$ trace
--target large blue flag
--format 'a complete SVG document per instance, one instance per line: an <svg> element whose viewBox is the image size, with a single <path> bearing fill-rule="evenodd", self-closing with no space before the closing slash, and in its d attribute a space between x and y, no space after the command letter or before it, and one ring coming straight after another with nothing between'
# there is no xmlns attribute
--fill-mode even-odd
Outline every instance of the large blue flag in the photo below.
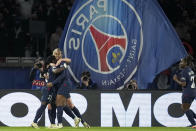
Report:
<svg viewBox="0 0 196 131"><path fill-rule="evenodd" d="M69 70L71 74L76 82L80 82L80 74L84 71L90 71L92 80L95 81L100 89L114 89L121 88L131 79L136 79L140 89L146 89L148 83L151 83L156 75L162 71L186 56L187 54L174 29L162 10L156 0L75 0L75 1L65 26L63 34L59 46L63 51L65 56L71 58L72 60Z"/></svg>

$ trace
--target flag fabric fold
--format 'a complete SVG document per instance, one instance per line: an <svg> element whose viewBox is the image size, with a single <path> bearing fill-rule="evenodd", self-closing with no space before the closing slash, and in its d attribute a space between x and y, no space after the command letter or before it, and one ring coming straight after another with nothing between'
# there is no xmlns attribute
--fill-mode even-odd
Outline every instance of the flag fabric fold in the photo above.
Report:
<svg viewBox="0 0 196 131"><path fill-rule="evenodd" d="M140 89L146 89L148 84L152 82L156 75L161 72L168 68L186 56L187 56L187 53L175 30L166 16L156 0L142 0L142 17L144 42L144 46L142 51L141 58L138 65L138 69L135 75L136 75L135 78L137 81Z"/></svg>

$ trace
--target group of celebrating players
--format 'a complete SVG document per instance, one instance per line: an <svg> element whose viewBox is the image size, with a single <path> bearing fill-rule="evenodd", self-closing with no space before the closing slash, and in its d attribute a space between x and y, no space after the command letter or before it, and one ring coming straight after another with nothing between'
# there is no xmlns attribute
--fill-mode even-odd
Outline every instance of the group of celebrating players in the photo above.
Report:
<svg viewBox="0 0 196 131"><path fill-rule="evenodd" d="M53 51L53 55L48 57L46 61L42 60L39 60L35 63L30 75L32 80L35 77L36 71L40 72L38 77L43 80L45 81L45 85L41 88L42 94L41 101L41 105L38 109L32 124L30 125L34 128L39 128L38 123L38 121L41 117L47 106L48 106L48 111L49 119L51 124L48 128L63 128L62 119L63 115L63 111L74 120L75 124L75 127L79 127L79 123L82 122L83 126L87 128L90 128L89 123L88 125L86 121L84 121L79 111L76 106L72 103L70 95L71 88L71 84L69 76L68 67L71 61L69 58L64 58L63 59L61 50L58 48ZM57 116L58 124L55 124L55 120Z"/></svg>

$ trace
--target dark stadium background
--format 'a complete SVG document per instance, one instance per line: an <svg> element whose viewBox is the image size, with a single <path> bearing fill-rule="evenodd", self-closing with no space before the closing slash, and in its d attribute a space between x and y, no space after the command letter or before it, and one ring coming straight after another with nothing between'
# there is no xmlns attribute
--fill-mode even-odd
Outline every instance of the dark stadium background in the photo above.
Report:
<svg viewBox="0 0 196 131"><path fill-rule="evenodd" d="M31 89L31 84L28 79L29 71L32 66L34 59L38 57L46 57L50 55L52 49L56 47L68 15L74 1L75 0L0 0L0 66L0 77L1 89ZM175 28L187 51L195 57L196 47L196 39L195 35L196 27L196 0L158 0L165 13ZM155 79L151 86L151 89L157 89L157 83L159 74ZM170 70L167 70L161 73L169 79L169 74ZM56 44L56 46L51 46ZM169 80L167 83L169 84Z"/></svg>

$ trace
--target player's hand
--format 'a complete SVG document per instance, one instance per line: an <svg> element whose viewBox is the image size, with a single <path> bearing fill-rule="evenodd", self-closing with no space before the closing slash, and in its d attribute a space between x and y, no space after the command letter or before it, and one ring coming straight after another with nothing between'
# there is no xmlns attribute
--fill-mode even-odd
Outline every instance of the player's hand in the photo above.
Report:
<svg viewBox="0 0 196 131"><path fill-rule="evenodd" d="M49 77L49 73L44 73L44 75L43 75L45 79L47 79L48 81Z"/></svg>
<svg viewBox="0 0 196 131"><path fill-rule="evenodd" d="M46 84L47 89L48 88L50 88L54 85L50 82Z"/></svg>
<svg viewBox="0 0 196 131"><path fill-rule="evenodd" d="M178 80L176 73L173 77L173 80L176 81Z"/></svg>
<svg viewBox="0 0 196 131"><path fill-rule="evenodd" d="M62 61L62 59L59 59L56 64L56 66L60 65L60 64Z"/></svg>

